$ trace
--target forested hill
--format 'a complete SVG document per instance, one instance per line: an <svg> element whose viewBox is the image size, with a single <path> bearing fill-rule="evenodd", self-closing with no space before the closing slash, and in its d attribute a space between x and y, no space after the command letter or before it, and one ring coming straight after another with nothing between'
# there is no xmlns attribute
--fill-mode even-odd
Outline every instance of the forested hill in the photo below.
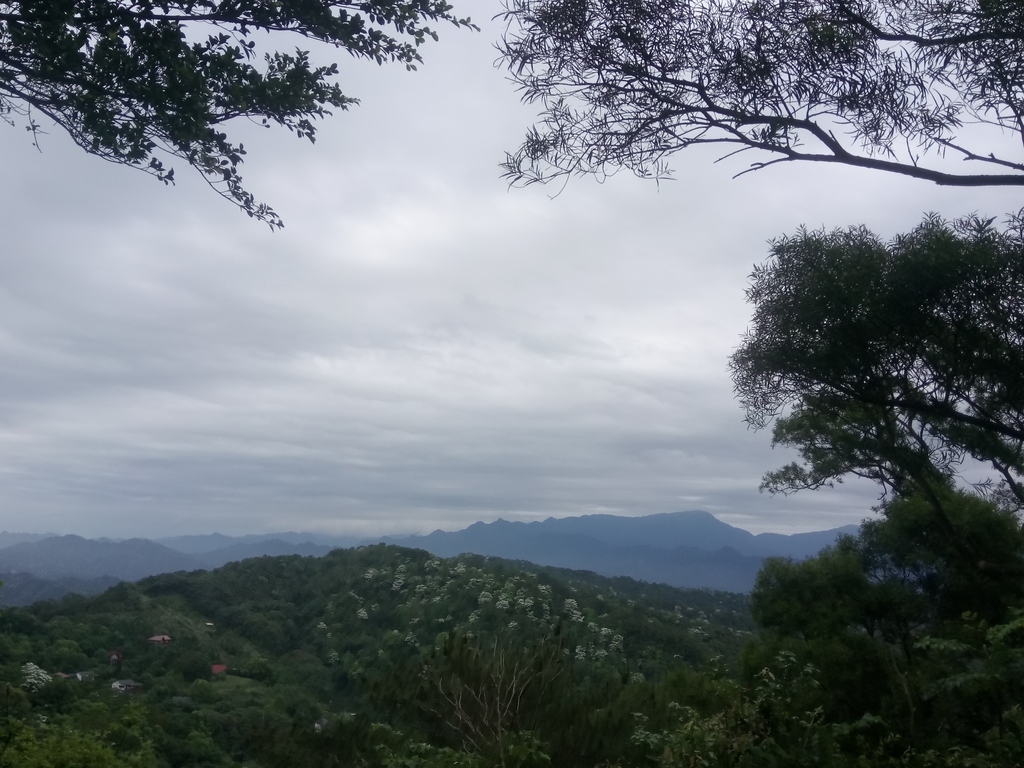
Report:
<svg viewBox="0 0 1024 768"><path fill-rule="evenodd" d="M936 534L930 507L920 498L891 501L888 516L808 560L767 559L749 601L743 594L688 590L473 556L442 559L424 551L381 545L332 552L321 558L293 556L252 558L209 572L180 572L117 585L101 595L0 611L0 760L5 768L230 768L337 768L576 768L660 766L854 768L991 768L1024 764L1024 616L1021 612L1024 533L1017 513L975 496L951 494L949 506L965 547L1001 569L981 568Z"/></svg>
<svg viewBox="0 0 1024 768"><path fill-rule="evenodd" d="M293 765L318 723L342 729L350 745L371 737L359 729L372 720L389 723L386 749L402 752L437 729L441 740L458 744L458 734L441 734L444 720L454 716L444 682L477 674L467 668L485 658L548 678L546 699L529 713L529 731L539 733L565 764L587 764L569 753L594 757L612 741L625 750L635 723L632 713L653 707L660 685L680 684L678 675L715 657L734 660L753 626L742 595L687 590L468 556L444 560L420 550L378 545L313 557L262 557L229 564L218 571L168 574L119 585L93 598L76 597L0 612L0 671L27 722L38 715L85 739L116 731L115 752L133 765ZM118 693L110 687L115 680L140 686L132 693Z"/></svg>

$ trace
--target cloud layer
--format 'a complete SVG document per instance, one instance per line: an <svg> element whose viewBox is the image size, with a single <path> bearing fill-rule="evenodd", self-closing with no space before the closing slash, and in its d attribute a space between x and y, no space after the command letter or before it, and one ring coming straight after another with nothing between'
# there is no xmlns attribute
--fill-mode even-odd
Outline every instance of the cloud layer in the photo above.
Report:
<svg viewBox="0 0 1024 768"><path fill-rule="evenodd" d="M343 83L363 104L326 122L315 147L247 124L238 127L250 152L245 171L250 188L284 215L287 228L274 234L238 213L182 168L175 188L86 156L54 129L39 155L17 129L0 132L0 201L5 211L0 273L0 527L117 536L294 529L374 533L457 528L479 520L609 512L633 515L702 507L750 530L809 530L857 521L868 512L876 492L863 484L785 499L758 495L760 474L789 459L743 425L724 367L750 316L743 295L747 274L767 253L767 240L803 225L834 227L864 222L885 236L909 229L928 211L999 215L1024 205L1015 192L946 190L845 168L777 168L731 180L744 165L697 151L675 157L677 180L660 186L619 175L604 184L574 180L563 189L507 190L496 165L519 141L532 116L494 65L495 24L478 34L446 30L417 73L343 62Z"/></svg>

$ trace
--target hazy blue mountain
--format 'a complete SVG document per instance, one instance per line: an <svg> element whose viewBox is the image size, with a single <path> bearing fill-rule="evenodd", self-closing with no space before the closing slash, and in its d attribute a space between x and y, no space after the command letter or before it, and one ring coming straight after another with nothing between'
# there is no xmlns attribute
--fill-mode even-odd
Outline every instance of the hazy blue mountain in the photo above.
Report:
<svg viewBox="0 0 1024 768"><path fill-rule="evenodd" d="M0 549L6 548L16 544L28 542L33 542L52 537L57 535L52 533L46 534L14 533L3 531L0 534Z"/></svg>
<svg viewBox="0 0 1024 768"><path fill-rule="evenodd" d="M517 527L505 521L490 524L488 532L476 531L470 541L468 537L431 535L402 541L401 545L425 549L441 557L451 557L466 552L513 560L522 560L548 566L589 571L605 576L622 576L684 588L705 588L736 592L749 592L762 562L762 557L742 555L733 548L725 547L712 551L690 547L667 549L644 546L615 547L591 537L568 534L545 534ZM387 543L400 543L390 539Z"/></svg>
<svg viewBox="0 0 1024 768"><path fill-rule="evenodd" d="M476 552L479 547L510 547L512 542L527 544L554 536L584 537L617 547L637 546L668 550L685 547L714 552L728 546L743 555L791 557L801 559L814 555L824 547L834 542L840 534L855 534L859 526L851 525L825 531L787 535L783 534L754 534L723 522L704 511L687 511L636 517L605 515L591 515L547 520L527 523L498 520L492 523L477 523L457 532L436 531L425 536L409 537L386 537L379 540L426 548L437 547L458 553L464 551Z"/></svg>
<svg viewBox="0 0 1024 768"><path fill-rule="evenodd" d="M788 557L799 560L814 556L827 546L834 544L840 535L856 535L859 530L859 525L850 525L828 530L786 535L782 534L766 533L756 535L752 544L739 550L749 554L758 554L763 557L776 556Z"/></svg>
<svg viewBox="0 0 1024 768"><path fill-rule="evenodd" d="M199 535L187 535L154 539L155 543L186 554L198 554L205 553L231 546L239 542L239 537L228 536L220 533Z"/></svg>
<svg viewBox="0 0 1024 768"><path fill-rule="evenodd" d="M222 537L229 544L213 551L187 554L145 539L117 541L108 539L92 540L76 536L60 536L16 544L0 550L0 579L7 583L0 591L0 605L25 605L32 595L38 595L38 599L52 599L68 593L91 594L100 591L119 581L135 581L147 576L176 571L211 570L230 562L254 557L286 555L323 556L334 548L328 545L308 543L295 544L277 539L250 541Z"/></svg>
<svg viewBox="0 0 1024 768"><path fill-rule="evenodd" d="M2 575L3 586L0 590L0 607L27 606L43 600L55 600L71 594L87 596L101 593L122 580L113 577L103 576L92 579L67 578L55 580L44 579L27 573L7 573Z"/></svg>
<svg viewBox="0 0 1024 768"><path fill-rule="evenodd" d="M477 523L457 532L436 531L425 536L380 539L389 543L425 549L445 558L466 552L590 571L609 576L621 575L681 587L701 587L734 591L749 591L764 556L781 556L802 559L813 555L845 533L856 533L857 525L826 531L791 535L773 534L755 535L725 523L706 512L694 511L635 517L592 515L525 523L500 520L490 523Z"/></svg>
<svg viewBox="0 0 1024 768"><path fill-rule="evenodd" d="M92 540L72 535L46 538L35 542L23 542L0 550L0 572L24 572L40 578L54 580L71 578L87 580L107 576L122 580L133 581L152 575L174 571L204 569L205 565L193 557L144 539L132 539L118 542Z"/></svg>
<svg viewBox="0 0 1024 768"><path fill-rule="evenodd" d="M706 512L694 511L635 517L593 515L525 523L503 521L475 524L456 532L436 531L426 536L362 539L292 532L234 537L222 534L171 537L157 540L91 540L76 536L47 536L32 534L0 534L0 577L15 571L24 584L19 594L50 597L60 590L80 592L92 588L88 582L102 578L131 581L166 572L219 568L229 562L253 557L286 555L323 556L332 549L377 541L424 549L443 557L470 553L592 572L605 576L623 576L680 587L703 588L748 592L765 556L784 556L800 559L812 556L844 533L856 533L856 526L803 534L753 534L725 523ZM26 581L26 574L47 581L79 580L73 584L53 585ZM22 538L4 547L3 536Z"/></svg>
<svg viewBox="0 0 1024 768"><path fill-rule="evenodd" d="M627 517L610 515L592 515L557 519L553 518L534 523L508 523L499 520L506 525L521 526L536 532L584 535L614 546L648 546L660 549L675 549L679 547L690 547L707 551L716 551L724 547L731 547L741 554L762 556L784 556L802 559L813 555L834 541L841 533L856 533L858 526L852 525L826 531L788 535L771 533L756 535L723 522L705 511L686 511L635 517ZM477 524L466 531L485 524Z"/></svg>
<svg viewBox="0 0 1024 768"><path fill-rule="evenodd" d="M347 548L359 545L365 541L365 537L335 536L315 533L289 532L265 534L253 534L241 536L230 536L219 533L170 537L155 539L156 543L187 554L196 554L209 553L229 547L240 545L255 544L272 541L278 541L293 545L312 544L332 548Z"/></svg>

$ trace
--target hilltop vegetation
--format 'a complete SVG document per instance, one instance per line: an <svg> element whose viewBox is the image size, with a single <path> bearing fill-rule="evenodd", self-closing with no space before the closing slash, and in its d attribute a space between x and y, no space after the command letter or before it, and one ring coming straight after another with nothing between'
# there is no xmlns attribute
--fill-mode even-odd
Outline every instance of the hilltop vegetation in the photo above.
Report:
<svg viewBox="0 0 1024 768"><path fill-rule="evenodd" d="M1016 508L947 488L939 499L961 537L956 543L936 534L930 502L916 494L886 502L884 515L809 560L768 559L749 600L744 595L678 588L473 556L444 560L419 550L381 545L311 557L263 557L235 563L214 572L168 574L114 587L96 598L75 597L0 614L0 766L14 768L135 766L139 768L344 766L354 768L639 768L656 764L664 768L991 768L1024 764L1024 536Z"/></svg>
<svg viewBox="0 0 1024 768"><path fill-rule="evenodd" d="M234 563L217 571L169 574L117 586L94 598L77 597L0 613L0 674L8 683L6 733L15 736L3 759L13 765L31 765L30 755L67 743L100 751L110 763L152 766L337 764L329 761L348 753L340 764L397 765L417 754L455 755L454 749L490 759L509 752L544 753L561 765L593 765L605 756L630 753L635 711L664 722L670 690L685 685L693 670L717 655L734 661L752 626L744 596L695 591L466 556L445 561L418 550L375 546L334 552L325 557L265 557ZM462 720L487 721L490 706L505 708L486 734L471 733ZM142 684L139 693L123 694L110 690L113 679ZM172 637L166 646L149 640L158 634ZM56 675L85 673L86 681ZM226 673L212 674L214 665L226 665ZM470 705L468 691L483 702Z"/></svg>

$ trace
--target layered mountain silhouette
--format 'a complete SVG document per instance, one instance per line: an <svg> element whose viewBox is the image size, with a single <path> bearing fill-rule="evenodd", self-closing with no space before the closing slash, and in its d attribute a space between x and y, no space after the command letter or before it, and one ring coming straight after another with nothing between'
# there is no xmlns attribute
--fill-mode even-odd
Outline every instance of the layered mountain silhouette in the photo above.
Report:
<svg viewBox="0 0 1024 768"><path fill-rule="evenodd" d="M436 531L425 536L360 539L291 532L235 537L217 533L160 539L94 540L72 535L0 534L0 577L6 584L0 591L0 605L25 605L39 599L53 599L68 593L94 594L119 581L133 581L161 573L219 568L227 563L252 557L285 555L322 556L336 547L382 542L427 550L443 558L470 553L592 572L605 576L623 576L680 587L706 588L737 592L749 592L764 557L779 556L804 560L834 542L839 535L856 533L857 525L803 534L753 534L725 523L706 512L694 511L635 517L592 515L528 523L501 521L477 523L457 532Z"/></svg>
<svg viewBox="0 0 1024 768"><path fill-rule="evenodd" d="M403 537L383 537L380 541L418 547L442 555L442 550L455 554L470 552L500 556L497 552L482 552L482 548L530 546L554 539L589 539L614 547L646 547L668 550L684 547L707 551L732 548L742 555L790 557L800 559L811 556L833 543L840 534L855 534L859 526L853 525L822 531L787 535L774 533L754 534L723 522L705 511L688 511L636 517L606 515L554 518L528 523L499 520L492 523L477 523L457 532L436 531L425 536Z"/></svg>
<svg viewBox="0 0 1024 768"><path fill-rule="evenodd" d="M27 573L4 573L0 578L3 582L3 586L0 590L0 606L26 606L41 601L59 599L69 594L87 596L101 593L123 580L105 575L94 579L63 578L54 580L40 578Z"/></svg>
<svg viewBox="0 0 1024 768"><path fill-rule="evenodd" d="M717 589L738 592L749 592L764 557L775 556L803 559L814 555L844 534L855 534L859 527L854 525L823 531L788 535L778 534L756 534L728 525L703 510L634 517L599 515L554 519L528 523L499 520L492 523L477 523L457 532L436 531L426 536L382 538L378 541L428 550L438 556L449 557L467 552L578 570L589 570L605 576L623 576L680 587Z"/></svg>
<svg viewBox="0 0 1024 768"><path fill-rule="evenodd" d="M70 593L85 595L96 594L122 581L135 581L149 576L178 571L212 570L230 562L254 557L286 555L321 556L335 548L328 545L309 543L293 544L279 539L258 537L259 541L245 541L215 534L229 544L209 551L183 552L147 539L111 540L93 540L73 535L49 537L34 541L24 541L0 548L0 578L5 584L0 590L0 606L28 605L38 600L59 598Z"/></svg>
<svg viewBox="0 0 1024 768"><path fill-rule="evenodd" d="M0 550L0 571L28 573L41 578L55 580L67 578L90 579L106 576L128 581L134 581L155 574L184 570L194 570L203 567L192 557L144 539L132 539L124 541L94 540L72 535L53 537L34 542L23 542Z"/></svg>
<svg viewBox="0 0 1024 768"><path fill-rule="evenodd" d="M19 543L32 542L55 536L56 534L51 533L47 534L11 533L5 530L0 532L0 549L8 547Z"/></svg>
<svg viewBox="0 0 1024 768"><path fill-rule="evenodd" d="M300 545L313 544L327 547L328 550L338 548L350 548L365 543L366 537L342 536L333 536L316 533L288 531L268 534L255 534L239 536L230 536L219 533L170 537L155 539L155 542L180 552L191 554L201 554L210 553L230 547L241 545L253 546L257 551L262 544L274 542L271 546L278 546L282 543L290 545Z"/></svg>

